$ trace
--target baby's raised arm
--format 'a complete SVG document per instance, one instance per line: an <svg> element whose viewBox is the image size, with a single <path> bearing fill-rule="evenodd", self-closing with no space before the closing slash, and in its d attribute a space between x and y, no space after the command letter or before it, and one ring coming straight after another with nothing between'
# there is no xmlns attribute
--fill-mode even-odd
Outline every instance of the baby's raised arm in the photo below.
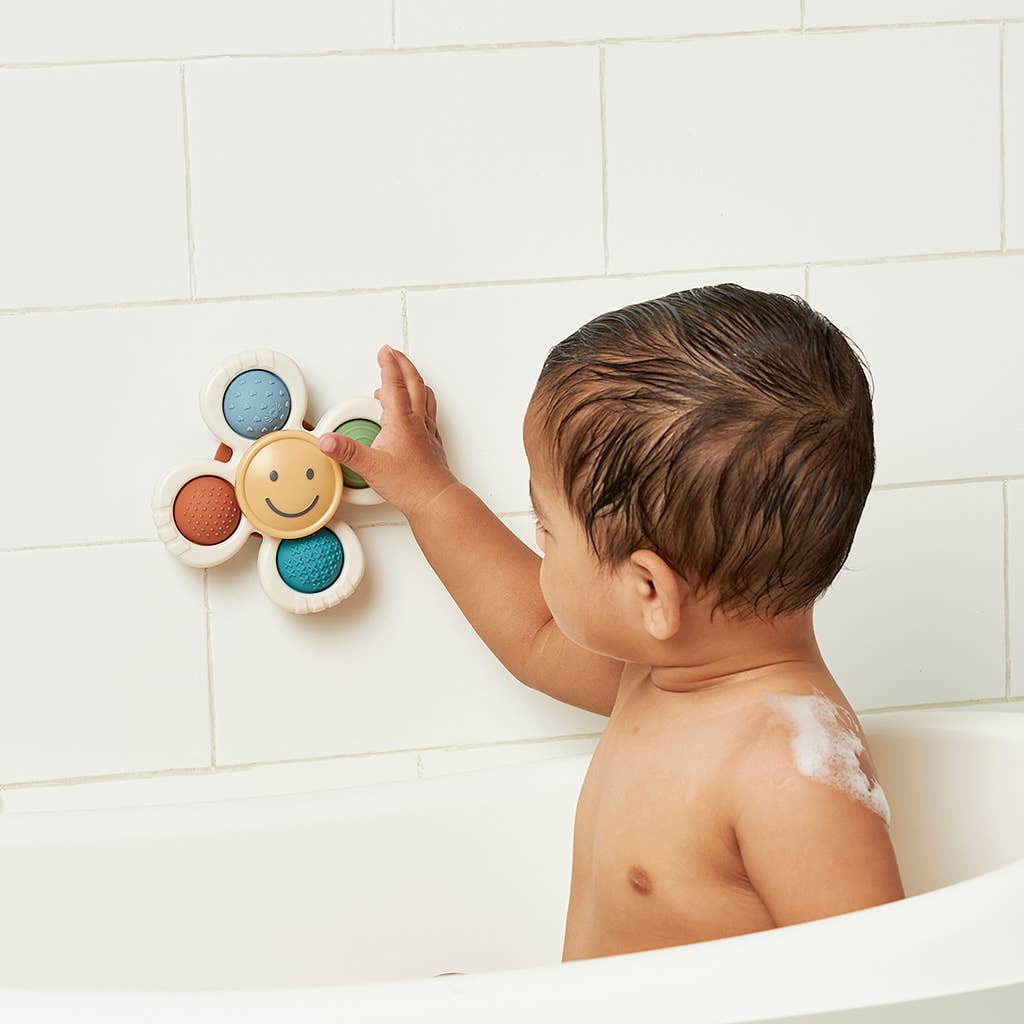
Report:
<svg viewBox="0 0 1024 1024"><path fill-rule="evenodd" d="M364 477L379 494L403 512L425 557L481 639L519 681L567 703L606 715L611 713L624 663L587 650L565 637L555 624L541 592L539 578L540 557L507 528L471 489L462 484L449 469L436 424L436 398L410 360L402 353L384 345L378 354L382 385L376 393L383 407L381 430L370 447L342 435L324 434L319 449Z"/></svg>

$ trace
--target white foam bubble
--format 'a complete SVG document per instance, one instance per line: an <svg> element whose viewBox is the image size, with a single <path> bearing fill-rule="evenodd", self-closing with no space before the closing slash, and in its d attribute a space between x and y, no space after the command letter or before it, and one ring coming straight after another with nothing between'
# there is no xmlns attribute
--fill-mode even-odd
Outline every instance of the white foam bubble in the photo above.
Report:
<svg viewBox="0 0 1024 1024"><path fill-rule="evenodd" d="M813 695L773 694L769 699L787 718L793 727L791 747L797 769L804 776L821 781L845 792L881 816L888 825L891 820L890 809L881 786L877 781L869 779L862 769L859 759L865 748L857 732L842 719L849 713L824 695L817 689Z"/></svg>

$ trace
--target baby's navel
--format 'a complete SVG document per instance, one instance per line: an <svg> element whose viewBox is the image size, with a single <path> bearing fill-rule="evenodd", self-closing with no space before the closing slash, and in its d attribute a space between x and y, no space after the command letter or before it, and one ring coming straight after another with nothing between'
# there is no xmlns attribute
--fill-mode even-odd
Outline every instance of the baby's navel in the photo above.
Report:
<svg viewBox="0 0 1024 1024"><path fill-rule="evenodd" d="M652 890L652 882L650 876L642 867L634 865L629 868L628 875L629 885L637 892L644 895L650 894Z"/></svg>

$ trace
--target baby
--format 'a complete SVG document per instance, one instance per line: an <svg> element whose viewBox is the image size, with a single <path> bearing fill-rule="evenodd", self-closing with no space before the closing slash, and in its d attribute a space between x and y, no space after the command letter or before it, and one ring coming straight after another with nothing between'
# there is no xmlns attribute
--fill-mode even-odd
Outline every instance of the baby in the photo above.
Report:
<svg viewBox="0 0 1024 1024"><path fill-rule="evenodd" d="M720 938L827 917L905 897L888 829L889 813L858 719L821 657L811 611L847 558L874 473L873 416L865 370L844 334L800 299L726 284L678 292L599 315L549 351L526 413L523 430L540 557L518 539L449 469L438 432L436 398L407 356L386 346L380 351L382 430L371 447L328 433L319 448L357 472L404 513L424 554L477 633L517 679L557 699L609 717L579 794L563 959L587 958Z"/></svg>

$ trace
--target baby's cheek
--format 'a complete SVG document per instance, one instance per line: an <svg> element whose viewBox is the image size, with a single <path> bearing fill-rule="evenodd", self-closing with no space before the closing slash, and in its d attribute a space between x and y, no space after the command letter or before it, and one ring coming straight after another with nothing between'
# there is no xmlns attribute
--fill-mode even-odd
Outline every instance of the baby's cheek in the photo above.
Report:
<svg viewBox="0 0 1024 1024"><path fill-rule="evenodd" d="M546 557L542 557L540 564L539 575L540 588L543 596L550 609L551 605L551 598L549 592L548 574L549 566L549 562Z"/></svg>

